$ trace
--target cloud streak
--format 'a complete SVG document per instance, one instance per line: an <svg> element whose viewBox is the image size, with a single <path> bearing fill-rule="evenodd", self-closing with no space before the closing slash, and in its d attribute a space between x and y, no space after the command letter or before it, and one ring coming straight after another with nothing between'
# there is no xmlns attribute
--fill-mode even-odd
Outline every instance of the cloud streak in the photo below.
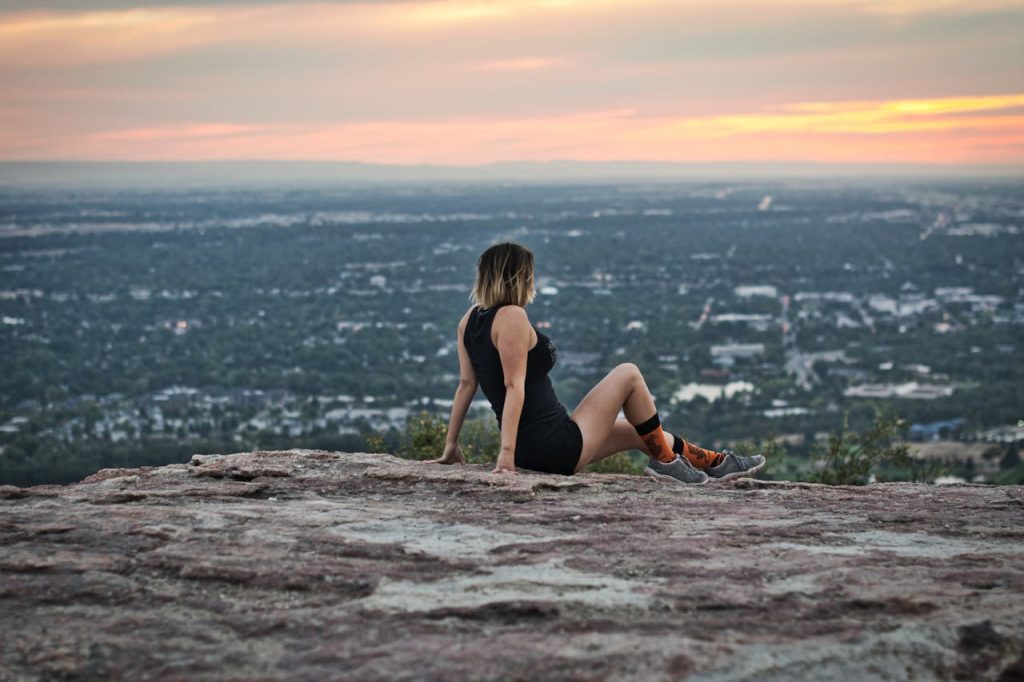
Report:
<svg viewBox="0 0 1024 682"><path fill-rule="evenodd" d="M675 124L683 132L719 137L765 133L840 134L881 135L896 133L915 133L962 130L986 130L994 133L1003 130L1024 131L1024 115L1000 116L962 115L1013 109L1024 105L1024 94L869 102L811 102L795 103L781 107L778 113L771 112L708 117L685 120Z"/></svg>
<svg viewBox="0 0 1024 682"><path fill-rule="evenodd" d="M522 57L510 59L487 61L469 65L466 69L477 71L531 71L554 67L564 64L567 60L556 58L532 57Z"/></svg>
<svg viewBox="0 0 1024 682"><path fill-rule="evenodd" d="M1013 112L1024 104L1024 94L972 97L866 102L804 102L781 106L780 110L733 115L682 118L646 117L633 110L593 111L544 118L370 121L338 125L302 124L253 125L221 123L194 123L158 128L127 128L57 141L38 158L73 159L105 158L111 148L118 150L112 157L121 160L259 159L322 160L344 159L383 163L479 164L495 160L547 160L551 159L693 161L811 161L866 162L882 160L923 163L1014 162L1019 151L1011 147L1024 141L1024 116ZM994 144L1001 139L1010 149Z"/></svg>

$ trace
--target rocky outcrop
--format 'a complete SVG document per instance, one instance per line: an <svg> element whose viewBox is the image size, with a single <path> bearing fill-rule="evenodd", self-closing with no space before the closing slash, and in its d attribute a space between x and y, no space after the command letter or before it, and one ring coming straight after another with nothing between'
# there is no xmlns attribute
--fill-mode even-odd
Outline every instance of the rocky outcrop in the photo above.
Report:
<svg viewBox="0 0 1024 682"><path fill-rule="evenodd" d="M1024 496L1022 488L894 484L842 488L750 480L699 487L666 486L640 477L589 474L568 478L532 474L494 475L484 466L446 467L400 460L386 455L287 451L194 457L192 463L134 470L104 470L76 485L0 489L0 679L357 680L541 679L618 680L1018 679L1024 677Z"/></svg>

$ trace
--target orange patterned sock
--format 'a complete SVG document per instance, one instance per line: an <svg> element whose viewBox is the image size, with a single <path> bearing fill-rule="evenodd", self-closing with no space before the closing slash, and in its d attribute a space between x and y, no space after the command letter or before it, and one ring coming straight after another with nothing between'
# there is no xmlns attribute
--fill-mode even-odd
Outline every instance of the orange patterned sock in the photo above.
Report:
<svg viewBox="0 0 1024 682"><path fill-rule="evenodd" d="M650 456L664 463L672 462L677 456L667 444L665 435L657 413L653 417L639 425L634 425Z"/></svg>
<svg viewBox="0 0 1024 682"><path fill-rule="evenodd" d="M672 449L674 453L684 457L695 467L700 469L704 469L719 465L724 459L724 454L699 447L682 439L675 435Z"/></svg>

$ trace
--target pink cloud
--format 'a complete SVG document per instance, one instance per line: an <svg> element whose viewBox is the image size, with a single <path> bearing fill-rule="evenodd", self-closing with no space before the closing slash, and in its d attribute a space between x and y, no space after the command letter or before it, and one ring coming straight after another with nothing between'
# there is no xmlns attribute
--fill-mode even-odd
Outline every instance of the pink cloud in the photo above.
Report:
<svg viewBox="0 0 1024 682"><path fill-rule="evenodd" d="M466 68L470 70L483 71L529 71L548 68L565 64L567 60L556 58L528 57L486 61L472 64Z"/></svg>
<svg viewBox="0 0 1024 682"><path fill-rule="evenodd" d="M764 112L688 117L649 117L628 108L538 117L510 118L463 118L438 121L415 120L263 125L223 123L195 123L168 127L123 129L55 140L39 139L34 158L99 158L175 160L226 159L355 160L380 163L478 164L501 160L581 159L585 160L728 161L732 160L865 162L876 161L930 162L1021 161L1016 145L1024 136L1024 115L993 115L1019 106L1024 95L869 102L802 102ZM12 148L0 149L9 158Z"/></svg>

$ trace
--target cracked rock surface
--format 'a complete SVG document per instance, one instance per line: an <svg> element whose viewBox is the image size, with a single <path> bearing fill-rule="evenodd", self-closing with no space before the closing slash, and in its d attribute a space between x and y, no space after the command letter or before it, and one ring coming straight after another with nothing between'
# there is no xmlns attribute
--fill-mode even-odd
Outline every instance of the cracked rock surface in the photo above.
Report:
<svg viewBox="0 0 1024 682"><path fill-rule="evenodd" d="M483 466L443 467L380 455L291 450L193 457L192 463L130 470L104 470L73 486L0 487L0 679L357 680L627 680L1024 679L1024 489L1011 487L893 484L845 488L748 480L696 487L669 486L639 477L592 474L564 477L534 474L496 475Z"/></svg>

